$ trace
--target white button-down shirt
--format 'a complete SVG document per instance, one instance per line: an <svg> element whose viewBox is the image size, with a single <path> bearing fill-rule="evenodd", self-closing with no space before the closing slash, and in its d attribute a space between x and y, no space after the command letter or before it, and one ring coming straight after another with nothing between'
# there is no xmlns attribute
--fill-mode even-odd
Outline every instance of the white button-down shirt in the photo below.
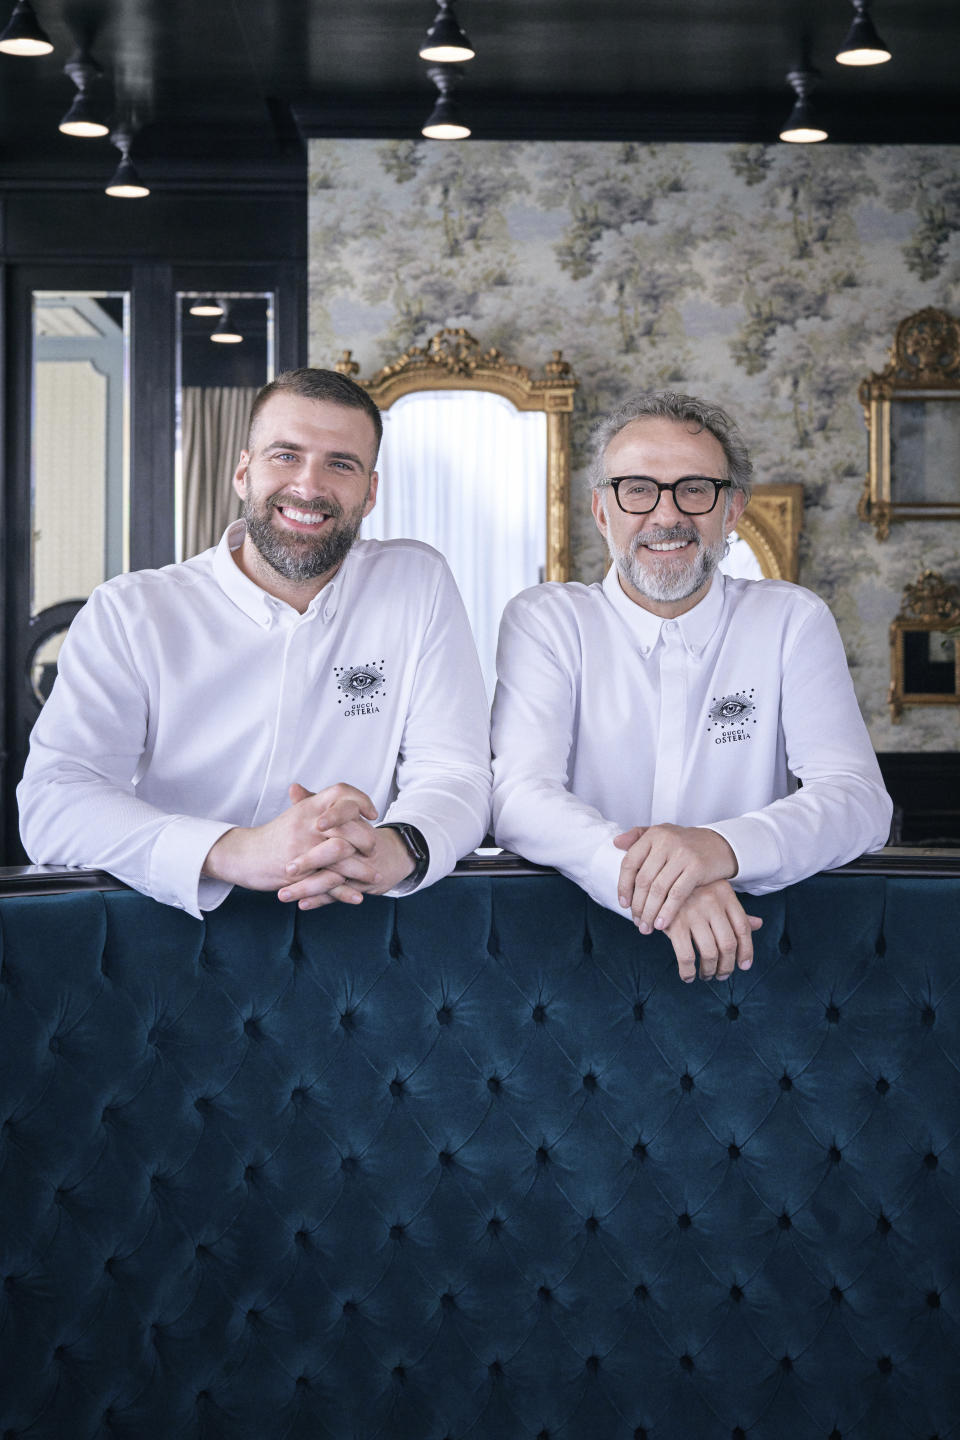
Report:
<svg viewBox="0 0 960 1440"><path fill-rule="evenodd" d="M837 627L825 604L811 592L786 582L737 580L717 574L704 600L676 619L662 620L626 597L613 566L602 585L547 584L525 591L507 605L501 628L493 719L495 833L499 844L536 862L555 865L599 902L618 911L617 885L622 855L612 837L632 826L667 822L712 828L728 840L739 864L734 886L755 894L775 890L886 843L892 808L855 697Z"/></svg>
<svg viewBox="0 0 960 1440"><path fill-rule="evenodd" d="M151 896L197 915L218 905L231 887L199 876L214 841L233 826L258 826L287 809L292 781L314 791L344 780L370 795L382 820L403 820L421 829L431 851L425 885L445 875L485 834L489 818L489 743L483 682L463 605L444 559L428 547L413 541L358 541L339 570L302 615L246 578L232 557L245 535L242 520L229 528L218 547L182 564L120 576L97 589L76 619L60 652L58 680L32 734L30 753L18 794L24 845L35 862L100 867Z"/></svg>

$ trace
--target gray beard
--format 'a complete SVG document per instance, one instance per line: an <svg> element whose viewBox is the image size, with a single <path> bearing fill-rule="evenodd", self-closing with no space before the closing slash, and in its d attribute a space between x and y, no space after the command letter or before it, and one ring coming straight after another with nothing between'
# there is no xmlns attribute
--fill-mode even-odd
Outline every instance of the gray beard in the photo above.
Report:
<svg viewBox="0 0 960 1440"><path fill-rule="evenodd" d="M705 545L699 533L691 527L677 526L670 530L657 529L634 536L628 552L616 549L608 530L607 541L609 553L621 576L638 592L654 602L669 603L684 600L701 589L713 575L729 548L725 537L710 546ZM685 539L697 541L698 549L693 560L680 566L665 557L661 558L651 553L646 564L641 564L636 556L641 541L668 542Z"/></svg>
<svg viewBox="0 0 960 1440"><path fill-rule="evenodd" d="M248 535L260 555L275 572L293 583L315 580L340 566L355 542L363 518L366 496L359 506L344 518L343 507L330 498L308 503L300 501L294 502L300 510L321 510L339 523L316 537L279 532L271 524L271 511L277 506L275 501L268 502L260 509L255 508L248 499L243 500L242 513Z"/></svg>

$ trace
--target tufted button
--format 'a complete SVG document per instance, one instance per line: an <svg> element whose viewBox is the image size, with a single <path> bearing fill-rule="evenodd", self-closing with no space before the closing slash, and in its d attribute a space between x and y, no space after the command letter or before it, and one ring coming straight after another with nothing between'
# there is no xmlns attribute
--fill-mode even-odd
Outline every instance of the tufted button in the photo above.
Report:
<svg viewBox="0 0 960 1440"><path fill-rule="evenodd" d="M545 1165L549 1163L550 1158L549 1151L545 1145L539 1145L535 1154L536 1162L540 1165Z"/></svg>
<svg viewBox="0 0 960 1440"><path fill-rule="evenodd" d="M688 1093L694 1088L694 1080L692 1076L689 1072L685 1072L680 1080L680 1087L683 1092Z"/></svg>
<svg viewBox="0 0 960 1440"><path fill-rule="evenodd" d="M502 1087L502 1083L497 1075L491 1075L487 1081L487 1087L490 1092L494 1094L500 1094Z"/></svg>
<svg viewBox="0 0 960 1440"><path fill-rule="evenodd" d="M743 1297L743 1290L739 1285L733 1284L730 1288L729 1294L731 1299L736 1303L739 1303Z"/></svg>
<svg viewBox="0 0 960 1440"><path fill-rule="evenodd" d="M497 1381L503 1378L504 1372L500 1359L496 1359L488 1365L488 1372L492 1380Z"/></svg>
<svg viewBox="0 0 960 1440"><path fill-rule="evenodd" d="M892 1374L893 1366L890 1356L879 1356L877 1362L877 1367L881 1374L886 1375Z"/></svg>
<svg viewBox="0 0 960 1440"><path fill-rule="evenodd" d="M451 1167L454 1163L454 1156L447 1150L445 1149L438 1152L438 1160L441 1166L445 1168Z"/></svg>
<svg viewBox="0 0 960 1440"><path fill-rule="evenodd" d="M936 1291L929 1291L926 1296L926 1303L930 1309L935 1309L939 1308L941 1302L939 1293Z"/></svg>
<svg viewBox="0 0 960 1440"><path fill-rule="evenodd" d="M389 1090L392 1097L396 1098L402 1095L404 1087L403 1081L398 1078L394 1078L389 1085Z"/></svg>
<svg viewBox="0 0 960 1440"><path fill-rule="evenodd" d="M253 1324L257 1323L261 1317L261 1313L258 1309L251 1307L247 1312L247 1319L248 1323Z"/></svg>
<svg viewBox="0 0 960 1440"><path fill-rule="evenodd" d="M685 1211L680 1213L677 1218L677 1226L683 1230L691 1228L692 1224L692 1219L688 1212Z"/></svg>
<svg viewBox="0 0 960 1440"><path fill-rule="evenodd" d="M737 1020L740 1016L740 1009L735 1003L729 1003L726 1009L726 1017L731 1021Z"/></svg>
<svg viewBox="0 0 960 1440"><path fill-rule="evenodd" d="M456 1303L454 1295L448 1291L443 1294L440 1298L440 1304L442 1309L448 1313L456 1309Z"/></svg>
<svg viewBox="0 0 960 1440"><path fill-rule="evenodd" d="M306 1248L309 1243L310 1237L308 1232L305 1229L301 1228L295 1232L294 1239L295 1243L302 1248Z"/></svg>
<svg viewBox="0 0 960 1440"><path fill-rule="evenodd" d="M117 1256L111 1256L104 1262L104 1271L112 1277L115 1275L117 1265Z"/></svg>
<svg viewBox="0 0 960 1440"><path fill-rule="evenodd" d="M634 1145L632 1151L634 1157L642 1161L646 1159L648 1153L646 1144L642 1140L637 1140Z"/></svg>
<svg viewBox="0 0 960 1440"><path fill-rule="evenodd" d="M793 1363L791 1357L788 1355L784 1355L779 1362L780 1369L786 1373L792 1372L793 1368Z"/></svg>
<svg viewBox="0 0 960 1440"><path fill-rule="evenodd" d="M695 1368L693 1358L687 1352L680 1357L679 1362L681 1368L688 1373L692 1372Z"/></svg>
<svg viewBox="0 0 960 1440"><path fill-rule="evenodd" d="M596 1354L592 1354L585 1360L585 1367L588 1373L592 1375L596 1375L600 1368L600 1358Z"/></svg>
<svg viewBox="0 0 960 1440"><path fill-rule="evenodd" d="M48 1047L51 1053L55 1054L59 1054L61 1050L61 1042L59 1037L55 1034L49 1039Z"/></svg>
<svg viewBox="0 0 960 1440"><path fill-rule="evenodd" d="M533 1008L532 1013L532 1017L535 1023L540 1024L546 1023L547 1015L546 1007L541 1003L537 1003Z"/></svg>
<svg viewBox="0 0 960 1440"><path fill-rule="evenodd" d="M828 1440L843 1440L842 1434L836 1426L829 1434Z"/></svg>
<svg viewBox="0 0 960 1440"><path fill-rule="evenodd" d="M405 1227L401 1222L396 1222L391 1225L389 1233L391 1239L398 1242L403 1240L405 1232Z"/></svg>
<svg viewBox="0 0 960 1440"><path fill-rule="evenodd" d="M207 1097L200 1096L194 1102L194 1108L201 1113L206 1113L212 1109L212 1101Z"/></svg>
<svg viewBox="0 0 960 1440"><path fill-rule="evenodd" d="M582 1084L584 1089L590 1093L594 1092L598 1087L598 1083L596 1075L591 1072L587 1072L582 1078Z"/></svg>
<svg viewBox="0 0 960 1440"><path fill-rule="evenodd" d="M150 1029L147 1034L146 1040L149 1045L154 1046L157 1044L160 1032L158 1026L154 1025Z"/></svg>
<svg viewBox="0 0 960 1440"><path fill-rule="evenodd" d="M891 1223L882 1212L878 1217L876 1225L876 1229L880 1234L885 1235L889 1233L892 1228Z"/></svg>
<svg viewBox="0 0 960 1440"><path fill-rule="evenodd" d="M648 1440L648 1432L645 1426L637 1426L633 1433L633 1440Z"/></svg>
<svg viewBox="0 0 960 1440"><path fill-rule="evenodd" d="M643 1301L646 1301L649 1297L649 1291L647 1285L641 1282L634 1287L634 1297Z"/></svg>
<svg viewBox="0 0 960 1440"><path fill-rule="evenodd" d="M256 1179L258 1171L260 1167L252 1163L246 1165L244 1172L244 1179L249 1183Z"/></svg>
<svg viewBox="0 0 960 1440"><path fill-rule="evenodd" d="M356 1029L355 1010L348 1008L341 1013L339 1020L340 1027L348 1032Z"/></svg>
<svg viewBox="0 0 960 1440"><path fill-rule="evenodd" d="M301 1085L297 1085L292 1090L290 1096L291 1103L298 1105L304 1102L307 1096L307 1089Z"/></svg>
<svg viewBox="0 0 960 1440"><path fill-rule="evenodd" d="M825 1013L828 1023L834 1024L838 1022L840 1017L840 1010L835 1004L831 1003L826 1008Z"/></svg>
<svg viewBox="0 0 960 1440"><path fill-rule="evenodd" d="M551 1302L553 1297L551 1289L547 1285L542 1285L538 1288L537 1295L539 1300L544 1303L548 1303Z"/></svg>
<svg viewBox="0 0 960 1440"><path fill-rule="evenodd" d="M831 1298L834 1302L839 1304L843 1298L843 1292L841 1288L835 1284L831 1287L830 1294Z"/></svg>
<svg viewBox="0 0 960 1440"><path fill-rule="evenodd" d="M353 1299L348 1299L343 1302L342 1309L342 1313L348 1317L355 1316L358 1312L358 1307L356 1303Z"/></svg>
<svg viewBox="0 0 960 1440"><path fill-rule="evenodd" d="M746 1440L746 1433L742 1426L736 1425L731 1433L731 1440Z"/></svg>
<svg viewBox="0 0 960 1440"><path fill-rule="evenodd" d="M924 1157L923 1163L928 1170L935 1170L938 1166L938 1158L934 1152L928 1152Z"/></svg>
<svg viewBox="0 0 960 1440"><path fill-rule="evenodd" d="M731 1143L728 1147L728 1156L733 1160L739 1159L741 1152L740 1147L735 1143Z"/></svg>
<svg viewBox="0 0 960 1440"><path fill-rule="evenodd" d="M781 1230L790 1230L792 1223L790 1217L785 1211L778 1218L777 1222L778 1226Z"/></svg>
<svg viewBox="0 0 960 1440"><path fill-rule="evenodd" d="M644 1003L641 1001L636 1001L633 1006L633 1018L635 1022L642 1022L644 1019Z"/></svg>
<svg viewBox="0 0 960 1440"><path fill-rule="evenodd" d="M489 1219L487 1226L488 1232L495 1235L499 1234L503 1225L502 1219L499 1216L495 1215Z"/></svg>
<svg viewBox="0 0 960 1440"><path fill-rule="evenodd" d="M196 1394L196 1405L204 1405L209 1399L209 1394L206 1390L202 1390Z"/></svg>
<svg viewBox="0 0 960 1440"><path fill-rule="evenodd" d="M589 1233L594 1234L600 1229L600 1220L594 1215L590 1215L585 1222L585 1228Z"/></svg>
<svg viewBox="0 0 960 1440"><path fill-rule="evenodd" d="M924 1026L930 1027L934 1025L936 1017L935 1010L931 1005L927 1004L921 1014L921 1020Z"/></svg>
<svg viewBox="0 0 960 1440"><path fill-rule="evenodd" d="M342 1155L340 1167L341 1171L347 1174L353 1174L357 1173L360 1167L358 1158L350 1154Z"/></svg>
<svg viewBox="0 0 960 1440"><path fill-rule="evenodd" d="M782 957L792 952L792 944L789 935L785 932L781 936L778 943L778 950Z"/></svg>
<svg viewBox="0 0 960 1440"><path fill-rule="evenodd" d="M397 1383L403 1385L406 1380L406 1369L402 1364L398 1364L393 1367L392 1374Z"/></svg>
<svg viewBox="0 0 960 1440"><path fill-rule="evenodd" d="M546 1429L542 1429L537 1434L536 1440L550 1440L550 1432Z"/></svg>
<svg viewBox="0 0 960 1440"><path fill-rule="evenodd" d="M839 1164L841 1160L841 1152L835 1143L829 1147L828 1156L831 1163Z"/></svg>
<svg viewBox="0 0 960 1440"><path fill-rule="evenodd" d="M881 1075L876 1082L876 1090L880 1095L884 1095L889 1091L890 1087L889 1082Z"/></svg>
<svg viewBox="0 0 960 1440"><path fill-rule="evenodd" d="M788 1074L784 1073L780 1078L779 1082L779 1086L781 1090L786 1092L792 1090L793 1086L792 1080Z"/></svg>
<svg viewBox="0 0 960 1440"><path fill-rule="evenodd" d="M438 1024L445 1026L450 1024L452 1019L453 1013L449 1005L445 1003L436 1010L436 1017Z"/></svg>
<svg viewBox="0 0 960 1440"><path fill-rule="evenodd" d="M295 1388L301 1390L309 1388L310 1382L308 1377L304 1375L301 1375L297 1377L295 1384Z"/></svg>

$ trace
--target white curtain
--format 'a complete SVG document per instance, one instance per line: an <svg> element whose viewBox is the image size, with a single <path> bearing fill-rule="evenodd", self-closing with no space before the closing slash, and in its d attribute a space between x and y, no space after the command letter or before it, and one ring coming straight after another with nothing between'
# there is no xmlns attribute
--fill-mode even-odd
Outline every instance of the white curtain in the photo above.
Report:
<svg viewBox="0 0 960 1440"><path fill-rule="evenodd" d="M546 416L539 412L518 412L507 399L487 392L431 391L405 396L384 412L384 439L379 462L380 488L377 503L360 532L369 539L412 538L431 544L445 555L460 589L474 633L489 695L494 691L497 630L504 605L518 591L540 581L546 552Z"/></svg>
<svg viewBox="0 0 960 1440"><path fill-rule="evenodd" d="M189 558L218 543L226 526L240 515L240 503L231 482L245 442L248 415L257 387L185 387L182 396L183 558Z"/></svg>

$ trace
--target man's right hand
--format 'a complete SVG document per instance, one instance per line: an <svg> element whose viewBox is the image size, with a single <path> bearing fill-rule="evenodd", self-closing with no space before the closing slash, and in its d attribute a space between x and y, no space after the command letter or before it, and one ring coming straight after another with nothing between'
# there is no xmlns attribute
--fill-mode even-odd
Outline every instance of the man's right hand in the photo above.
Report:
<svg viewBox="0 0 960 1440"><path fill-rule="evenodd" d="M746 914L736 894L726 880L720 880L699 887L686 899L666 933L676 953L680 978L688 983L696 978L696 958L699 953L701 979L728 979L736 966L746 971L753 963L752 935L763 923L760 918Z"/></svg>
<svg viewBox="0 0 960 1440"><path fill-rule="evenodd" d="M291 806L273 820L257 827L235 827L221 836L208 853L203 868L204 876L255 890L278 891L290 882L287 865L309 851L315 868L311 877L312 893L355 904L362 902L364 890L376 884L381 877L367 856L373 853L376 832L354 821L377 819L377 810L370 798L355 787L340 782L313 794L297 784L290 787ZM324 835L337 828L338 835Z"/></svg>

